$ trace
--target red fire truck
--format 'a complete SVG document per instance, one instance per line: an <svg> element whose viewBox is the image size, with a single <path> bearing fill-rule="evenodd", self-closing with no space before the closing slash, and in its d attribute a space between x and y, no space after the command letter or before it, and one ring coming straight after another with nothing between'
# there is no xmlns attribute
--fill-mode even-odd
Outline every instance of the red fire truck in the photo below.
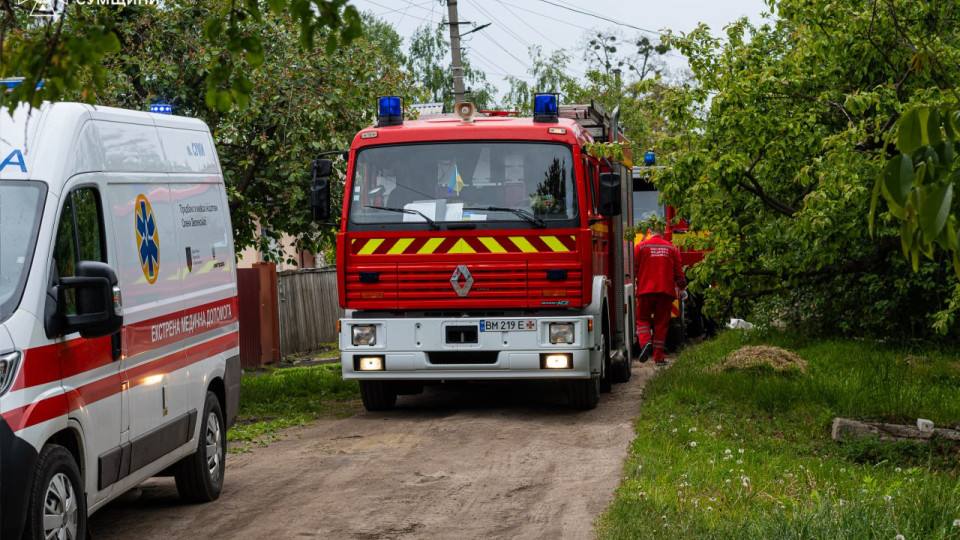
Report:
<svg viewBox="0 0 960 540"><path fill-rule="evenodd" d="M609 115L596 105L559 107L557 94L537 94L532 118L478 117L470 103L457 103L455 116L403 121L401 98L381 98L377 124L358 133L345 157L348 161L337 245L338 293L345 315L339 322L344 379L358 380L364 405L368 410L391 409L400 395L422 392L424 383L460 380L557 380L565 384L572 407L586 409L596 407L600 393L629 378L634 323L633 244L623 240L625 228L633 225L630 164L592 157L584 148L590 142L620 139L616 111ZM329 212L330 158L313 161L313 216L320 220Z"/></svg>

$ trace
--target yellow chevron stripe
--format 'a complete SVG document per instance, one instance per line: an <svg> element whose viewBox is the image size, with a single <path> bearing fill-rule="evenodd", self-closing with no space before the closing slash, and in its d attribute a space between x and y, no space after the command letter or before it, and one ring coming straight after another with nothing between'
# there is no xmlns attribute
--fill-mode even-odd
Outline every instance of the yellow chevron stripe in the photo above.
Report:
<svg viewBox="0 0 960 540"><path fill-rule="evenodd" d="M501 244L491 237L479 237L479 241L492 253L505 253L506 249L503 248Z"/></svg>
<svg viewBox="0 0 960 540"><path fill-rule="evenodd" d="M523 237L509 237L511 241L515 244L518 249L525 253L537 252L537 250L532 244Z"/></svg>
<svg viewBox="0 0 960 540"><path fill-rule="evenodd" d="M358 255L369 255L373 253L386 239L370 239L358 253Z"/></svg>
<svg viewBox="0 0 960 540"><path fill-rule="evenodd" d="M459 239L455 245L451 249L448 253L476 253L475 249L473 249L464 239Z"/></svg>
<svg viewBox="0 0 960 540"><path fill-rule="evenodd" d="M443 241L443 238L432 238L427 241L417 252L419 254L432 254Z"/></svg>
<svg viewBox="0 0 960 540"><path fill-rule="evenodd" d="M412 238L400 238L397 242L388 252L389 255L403 254L406 249L409 245L413 243L414 239Z"/></svg>
<svg viewBox="0 0 960 540"><path fill-rule="evenodd" d="M541 239L545 244L555 252L568 252L569 250L554 236L542 236Z"/></svg>

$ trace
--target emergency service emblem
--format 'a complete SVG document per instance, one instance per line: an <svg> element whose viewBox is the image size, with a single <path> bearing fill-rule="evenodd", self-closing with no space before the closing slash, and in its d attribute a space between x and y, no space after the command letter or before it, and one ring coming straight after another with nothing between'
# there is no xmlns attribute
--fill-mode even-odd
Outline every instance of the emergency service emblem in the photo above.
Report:
<svg viewBox="0 0 960 540"><path fill-rule="evenodd" d="M156 282L159 272L159 236L153 211L146 196L140 194L135 203L136 231L136 237L140 262L144 275L148 282L152 284Z"/></svg>
<svg viewBox="0 0 960 540"><path fill-rule="evenodd" d="M469 292L474 282L474 280L468 268L464 265L459 265L454 271L450 279L450 282L454 290L459 297L465 297ZM464 282L461 284L461 279Z"/></svg>

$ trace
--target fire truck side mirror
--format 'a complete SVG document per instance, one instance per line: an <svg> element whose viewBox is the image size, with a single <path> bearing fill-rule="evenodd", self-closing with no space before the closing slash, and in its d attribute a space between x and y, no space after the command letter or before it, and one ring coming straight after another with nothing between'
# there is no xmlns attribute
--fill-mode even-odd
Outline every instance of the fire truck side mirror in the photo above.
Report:
<svg viewBox="0 0 960 540"><path fill-rule="evenodd" d="M312 162L311 167L311 218L315 221L322 221L328 219L330 215L330 179L332 172L332 160L328 159L317 159Z"/></svg>
<svg viewBox="0 0 960 540"><path fill-rule="evenodd" d="M621 178L619 174L613 173L601 173L599 179L599 211L602 216L619 216L621 213Z"/></svg>

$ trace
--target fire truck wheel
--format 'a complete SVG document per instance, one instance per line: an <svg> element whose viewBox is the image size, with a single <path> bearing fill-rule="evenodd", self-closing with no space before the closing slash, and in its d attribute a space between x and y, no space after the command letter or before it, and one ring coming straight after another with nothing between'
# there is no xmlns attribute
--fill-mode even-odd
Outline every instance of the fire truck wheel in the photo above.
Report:
<svg viewBox="0 0 960 540"><path fill-rule="evenodd" d="M624 358L621 362L613 366L612 378L614 383L626 383L631 379L632 373L632 358Z"/></svg>
<svg viewBox="0 0 960 540"><path fill-rule="evenodd" d="M217 499L221 493L225 469L226 431L220 404L216 395L208 390L203 412L200 418L201 428L197 452L181 460L175 468L175 478L177 490L182 500L189 502L209 502Z"/></svg>
<svg viewBox="0 0 960 540"><path fill-rule="evenodd" d="M612 390L613 376L613 372L610 346L609 333L605 331L603 338L603 372L602 377L600 380L600 391L603 393L610 393Z"/></svg>
<svg viewBox="0 0 960 540"><path fill-rule="evenodd" d="M38 458L38 464L29 496L28 514L24 538L29 540L49 538L65 538L79 540L86 538L87 517L86 513L85 494L78 467L71 453L63 446L51 444L44 447Z"/></svg>
<svg viewBox="0 0 960 540"><path fill-rule="evenodd" d="M582 410L590 410L595 408L599 402L600 388L600 378L596 377L588 379L580 379L567 381L567 387L569 403L574 408Z"/></svg>
<svg viewBox="0 0 960 540"><path fill-rule="evenodd" d="M364 406L367 411L375 411L390 410L394 408L397 398L397 391L395 386L389 381L359 381L361 397Z"/></svg>

